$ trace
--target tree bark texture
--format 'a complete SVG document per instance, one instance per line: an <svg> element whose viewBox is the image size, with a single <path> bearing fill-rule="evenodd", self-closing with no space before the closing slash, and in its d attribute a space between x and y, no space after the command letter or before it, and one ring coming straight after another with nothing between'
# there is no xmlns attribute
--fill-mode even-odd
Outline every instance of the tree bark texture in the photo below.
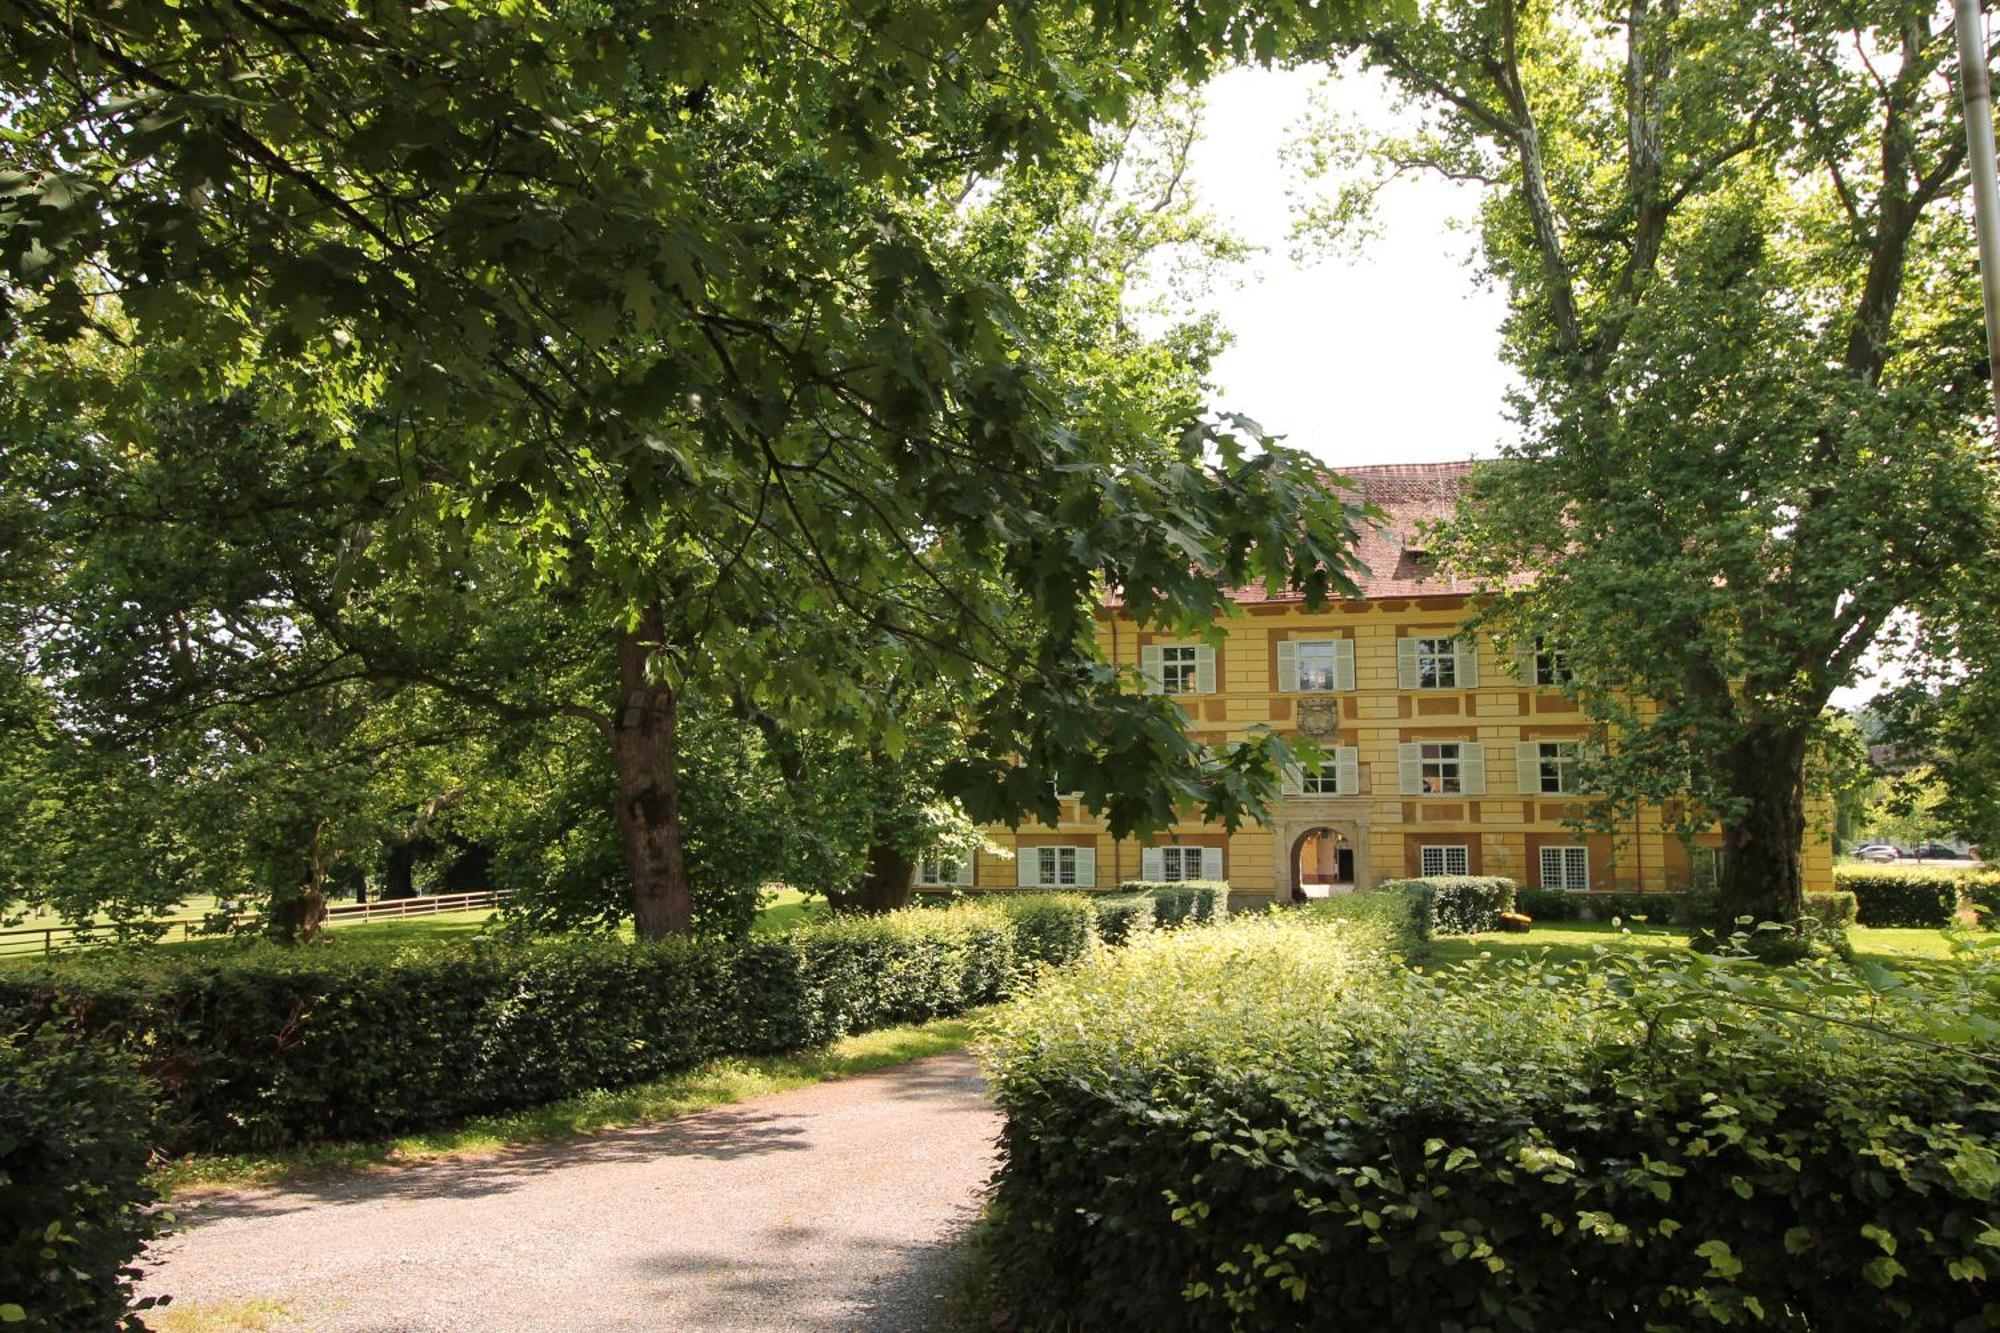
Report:
<svg viewBox="0 0 2000 1333"><path fill-rule="evenodd" d="M693 904L684 858L677 780L678 697L674 689L656 679L647 666L662 640L660 608L650 606L635 630L619 630L616 644L622 704L610 730L610 746L617 779L617 815L632 886L635 929L640 939L658 939L689 932Z"/></svg>
<svg viewBox="0 0 2000 1333"><path fill-rule="evenodd" d="M1757 922L1795 923L1804 912L1802 853L1806 822L1804 769L1807 740L1804 730L1754 726L1729 750L1725 759L1729 793L1739 810L1725 825L1721 894L1721 925L1727 931L1738 918L1746 916Z"/></svg>

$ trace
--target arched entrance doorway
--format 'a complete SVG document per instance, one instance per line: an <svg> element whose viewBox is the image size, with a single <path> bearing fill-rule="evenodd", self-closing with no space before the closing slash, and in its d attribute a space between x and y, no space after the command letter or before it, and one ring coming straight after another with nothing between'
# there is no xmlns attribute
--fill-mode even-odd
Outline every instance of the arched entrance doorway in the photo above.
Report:
<svg viewBox="0 0 2000 1333"><path fill-rule="evenodd" d="M1330 826L1316 826L1304 830L1294 839L1291 850L1291 899L1296 902L1317 900L1354 891L1356 883L1356 848L1345 832Z"/></svg>

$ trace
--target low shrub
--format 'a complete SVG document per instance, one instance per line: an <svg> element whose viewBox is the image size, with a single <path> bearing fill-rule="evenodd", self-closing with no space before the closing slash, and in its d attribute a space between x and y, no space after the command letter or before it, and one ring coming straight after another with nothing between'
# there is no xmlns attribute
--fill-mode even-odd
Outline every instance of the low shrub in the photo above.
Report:
<svg viewBox="0 0 2000 1333"><path fill-rule="evenodd" d="M1306 1328L1608 1330L1754 1324L1853 1331L1993 1327L2000 1305L1984 1276L2000 1265L1992 1202L2000 1171L2000 1076L1986 1032L1997 1018L1992 979L1870 980L1834 964L1809 963L1776 975L1751 962L1634 950L1570 965L1516 959L1426 975L1370 965L1370 940L1351 918L1325 922L1314 912L1145 941L1058 975L1002 1014L988 1064L1005 1120L989 1250L1017 1327L1195 1330Z"/></svg>
<svg viewBox="0 0 2000 1333"><path fill-rule="evenodd" d="M392 956L343 957L338 946L289 951L266 945L191 958L160 951L132 961L80 957L40 967L0 969L0 1031L35 1030L65 1044L93 1043L131 1051L158 1086L164 1110L163 1146L171 1150L256 1150L324 1139L376 1137L662 1076L723 1054L793 1051L871 1028L947 1015L1000 999L1018 987L1033 962L1060 961L1086 953L1093 924L1087 901L1065 908L1045 900L1006 908L984 903L833 920L735 945L687 940L635 945L604 939L512 943L484 940Z"/></svg>
<svg viewBox="0 0 2000 1333"><path fill-rule="evenodd" d="M1537 922L1579 921L1584 919L1581 899L1584 895L1567 891L1522 887L1516 893L1515 908L1531 917Z"/></svg>
<svg viewBox="0 0 2000 1333"><path fill-rule="evenodd" d="M126 1059L88 1047L60 1048L51 1042L0 1041L0 1325L40 1333L143 1327L130 1313L135 1259L158 1230L159 1216L149 1206L155 1198L145 1183L153 1134L151 1091Z"/></svg>
<svg viewBox="0 0 2000 1333"><path fill-rule="evenodd" d="M1119 894L1144 893L1155 901L1155 923L1163 928L1187 924L1211 924L1227 917L1230 887L1227 881L1188 880L1178 881L1127 880L1119 885Z"/></svg>
<svg viewBox="0 0 2000 1333"><path fill-rule="evenodd" d="M997 894L989 900L1013 926L1015 950L1020 961L1029 967L1062 965L1076 960L1086 953L1097 936L1097 909L1092 900L1079 894Z"/></svg>
<svg viewBox="0 0 2000 1333"><path fill-rule="evenodd" d="M1413 959L1424 955L1432 936L1433 911L1432 890L1429 881L1388 881L1374 889L1345 894L1313 902L1302 910L1307 918L1314 920L1358 923L1353 928L1386 953Z"/></svg>
<svg viewBox="0 0 2000 1333"><path fill-rule="evenodd" d="M1851 890L1811 891L1805 894L1806 914L1826 929L1844 933L1858 923L1858 898Z"/></svg>
<svg viewBox="0 0 2000 1333"><path fill-rule="evenodd" d="M1429 933L1445 935L1472 934L1497 929L1499 912L1513 908L1516 902L1517 884L1512 879L1495 876L1430 876L1382 882L1377 889L1395 889L1421 885L1429 890L1432 916Z"/></svg>
<svg viewBox="0 0 2000 1333"><path fill-rule="evenodd" d="M1961 872L1919 867L1835 867L1835 889L1852 893L1857 899L1857 923L1869 927L1946 927L1953 923L1959 908L1960 895L1970 877Z"/></svg>
<svg viewBox="0 0 2000 1333"><path fill-rule="evenodd" d="M1122 946L1150 932L1155 924L1155 900L1144 893L1094 899L1097 935L1106 945Z"/></svg>

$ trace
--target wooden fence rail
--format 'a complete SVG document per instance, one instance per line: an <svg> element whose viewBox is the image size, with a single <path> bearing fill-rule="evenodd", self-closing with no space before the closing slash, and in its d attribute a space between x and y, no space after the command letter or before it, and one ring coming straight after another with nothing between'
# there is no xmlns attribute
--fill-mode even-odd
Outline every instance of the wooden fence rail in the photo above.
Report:
<svg viewBox="0 0 2000 1333"><path fill-rule="evenodd" d="M0 957L42 954L135 941L150 942L211 938L256 928L261 918L256 915L213 914L150 920L123 927L106 923L86 926L56 925L0 929ZM484 890L471 892L337 904L327 908L328 926L496 907L510 894L508 890Z"/></svg>

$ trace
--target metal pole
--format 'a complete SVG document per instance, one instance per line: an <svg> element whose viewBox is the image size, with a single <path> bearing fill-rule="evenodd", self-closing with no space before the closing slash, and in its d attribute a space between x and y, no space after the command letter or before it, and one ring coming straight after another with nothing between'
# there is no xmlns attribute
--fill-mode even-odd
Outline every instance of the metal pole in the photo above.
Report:
<svg viewBox="0 0 2000 1333"><path fill-rule="evenodd" d="M2000 440L2000 171L1996 171L1993 107L1980 0L1955 0L1956 27L1960 56L1961 80L1973 191L1975 221L1984 304L1990 375L1996 415L1996 438Z"/></svg>

